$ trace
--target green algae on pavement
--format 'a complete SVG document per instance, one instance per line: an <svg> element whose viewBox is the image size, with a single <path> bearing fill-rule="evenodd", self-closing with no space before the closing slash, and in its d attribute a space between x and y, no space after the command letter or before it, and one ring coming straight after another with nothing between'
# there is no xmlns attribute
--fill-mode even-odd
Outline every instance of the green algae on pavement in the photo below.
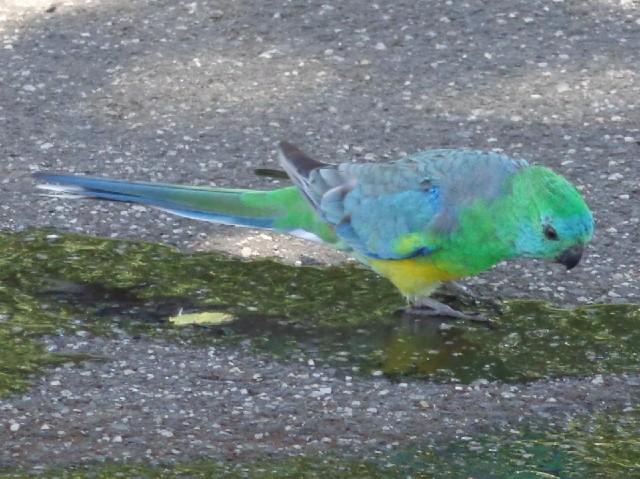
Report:
<svg viewBox="0 0 640 479"><path fill-rule="evenodd" d="M640 477L640 410L632 408L614 408L591 415L575 416L562 426L536 422L522 424L522 430L483 431L450 443L425 445L405 444L386 450L358 454L328 452L318 455L257 460L237 460L209 459L153 465L142 463L114 463L78 465L71 467L46 467L33 471L15 468L0 468L3 477L9 479L32 477L63 479L133 477L162 478L281 479L296 478L389 479L403 477L430 479L444 478L457 479L543 479L547 478L576 479L608 479L616 477Z"/></svg>
<svg viewBox="0 0 640 479"><path fill-rule="evenodd" d="M0 396L26 388L29 378L45 365L70 359L47 349L46 337L91 333L100 335L137 334L160 336L195 344L245 340L257 350L289 358L296 356L310 357L362 372L381 371L391 377L471 382L477 379L518 381L557 376L640 371L640 313L637 305L605 305L566 309L554 308L542 302L510 301L495 315L496 330L467 322L450 322L442 329L442 320L394 314L404 301L389 283L369 271L352 264L327 268L290 266L270 260L247 261L209 253L183 253L162 245L101 239L57 233L49 230L0 235L0 382ZM182 313L229 318L228 324L176 326L167 320Z"/></svg>
<svg viewBox="0 0 640 479"><path fill-rule="evenodd" d="M592 414L579 415L572 418L562 426L547 423L524 423L521 430L486 432L446 446L438 451L435 469L431 470L433 477L440 477L484 479L510 479L514 478L535 479L553 478L574 479L600 479L640 477L640 409L629 407L621 408L617 407Z"/></svg>
<svg viewBox="0 0 640 479"><path fill-rule="evenodd" d="M216 254L184 254L164 245L101 239L40 230L17 234L0 232L0 396L24 389L32 375L40 372L43 366L68 360L69 356L54 355L38 338L89 331L101 335L120 334L123 330L130 334L162 335L190 341L202 336L211 341L220 341L219 328L206 328L191 336L172 326L166 319L182 312L217 311L240 316L282 318L291 323L312 320L315 325L347 325L379 320L401 303L392 287L383 280L354 265L338 268L292 267L271 260L245 261ZM335 288L346 282L351 288ZM372 301L370 290L375 292L376 301Z"/></svg>

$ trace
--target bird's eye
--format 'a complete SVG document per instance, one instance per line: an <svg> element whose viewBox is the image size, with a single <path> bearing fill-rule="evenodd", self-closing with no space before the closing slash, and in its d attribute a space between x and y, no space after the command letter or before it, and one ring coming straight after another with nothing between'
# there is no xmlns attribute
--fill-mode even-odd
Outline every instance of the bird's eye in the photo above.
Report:
<svg viewBox="0 0 640 479"><path fill-rule="evenodd" d="M543 231L544 235L547 240L556 241L559 239L556 231L553 227L549 225L545 225L543 229Z"/></svg>

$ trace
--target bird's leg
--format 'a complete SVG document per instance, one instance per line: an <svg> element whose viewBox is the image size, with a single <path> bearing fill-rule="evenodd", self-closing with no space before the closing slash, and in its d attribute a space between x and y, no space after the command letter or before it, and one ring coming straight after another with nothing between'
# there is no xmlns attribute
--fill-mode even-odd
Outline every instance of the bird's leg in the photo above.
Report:
<svg viewBox="0 0 640 479"><path fill-rule="evenodd" d="M449 306L429 297L424 297L416 298L410 302L410 307L405 310L406 315L407 314L426 316L439 316L463 319L472 321L483 322L491 322L488 318L482 314L470 315L454 309Z"/></svg>

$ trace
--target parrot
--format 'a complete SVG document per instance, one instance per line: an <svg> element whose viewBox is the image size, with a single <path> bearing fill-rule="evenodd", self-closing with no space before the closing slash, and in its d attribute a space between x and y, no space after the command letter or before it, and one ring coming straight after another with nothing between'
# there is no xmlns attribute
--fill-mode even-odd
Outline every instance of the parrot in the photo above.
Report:
<svg viewBox="0 0 640 479"><path fill-rule="evenodd" d="M278 189L264 190L175 185L159 183L117 180L55 172L38 172L33 176L48 183L36 185L56 196L104 200L142 204L188 218L251 228L266 229L315 241L352 254L356 259L390 281L408 301L410 309L431 315L478 320L481 315L467 314L430 297L444 283L476 275L505 260L521 257L556 261L570 270L578 264L594 232L594 218L577 188L569 181L549 168L494 152L459 149L431 149L386 163L362 162L331 164L316 160L291 143L283 141L278 144L279 163L294 185Z"/></svg>

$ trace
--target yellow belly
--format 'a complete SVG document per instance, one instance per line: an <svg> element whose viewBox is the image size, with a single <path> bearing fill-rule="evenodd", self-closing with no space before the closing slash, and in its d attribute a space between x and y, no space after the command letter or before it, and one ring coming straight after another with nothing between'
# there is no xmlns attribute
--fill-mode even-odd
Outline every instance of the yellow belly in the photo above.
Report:
<svg viewBox="0 0 640 479"><path fill-rule="evenodd" d="M441 267L425 261L421 261L415 258L411 258L396 260L387 260L367 258L367 263L378 273L387 278L400 290L402 294L408 297L421 296L428 296L438 287L440 283L460 277L460 275L453 274Z"/></svg>

